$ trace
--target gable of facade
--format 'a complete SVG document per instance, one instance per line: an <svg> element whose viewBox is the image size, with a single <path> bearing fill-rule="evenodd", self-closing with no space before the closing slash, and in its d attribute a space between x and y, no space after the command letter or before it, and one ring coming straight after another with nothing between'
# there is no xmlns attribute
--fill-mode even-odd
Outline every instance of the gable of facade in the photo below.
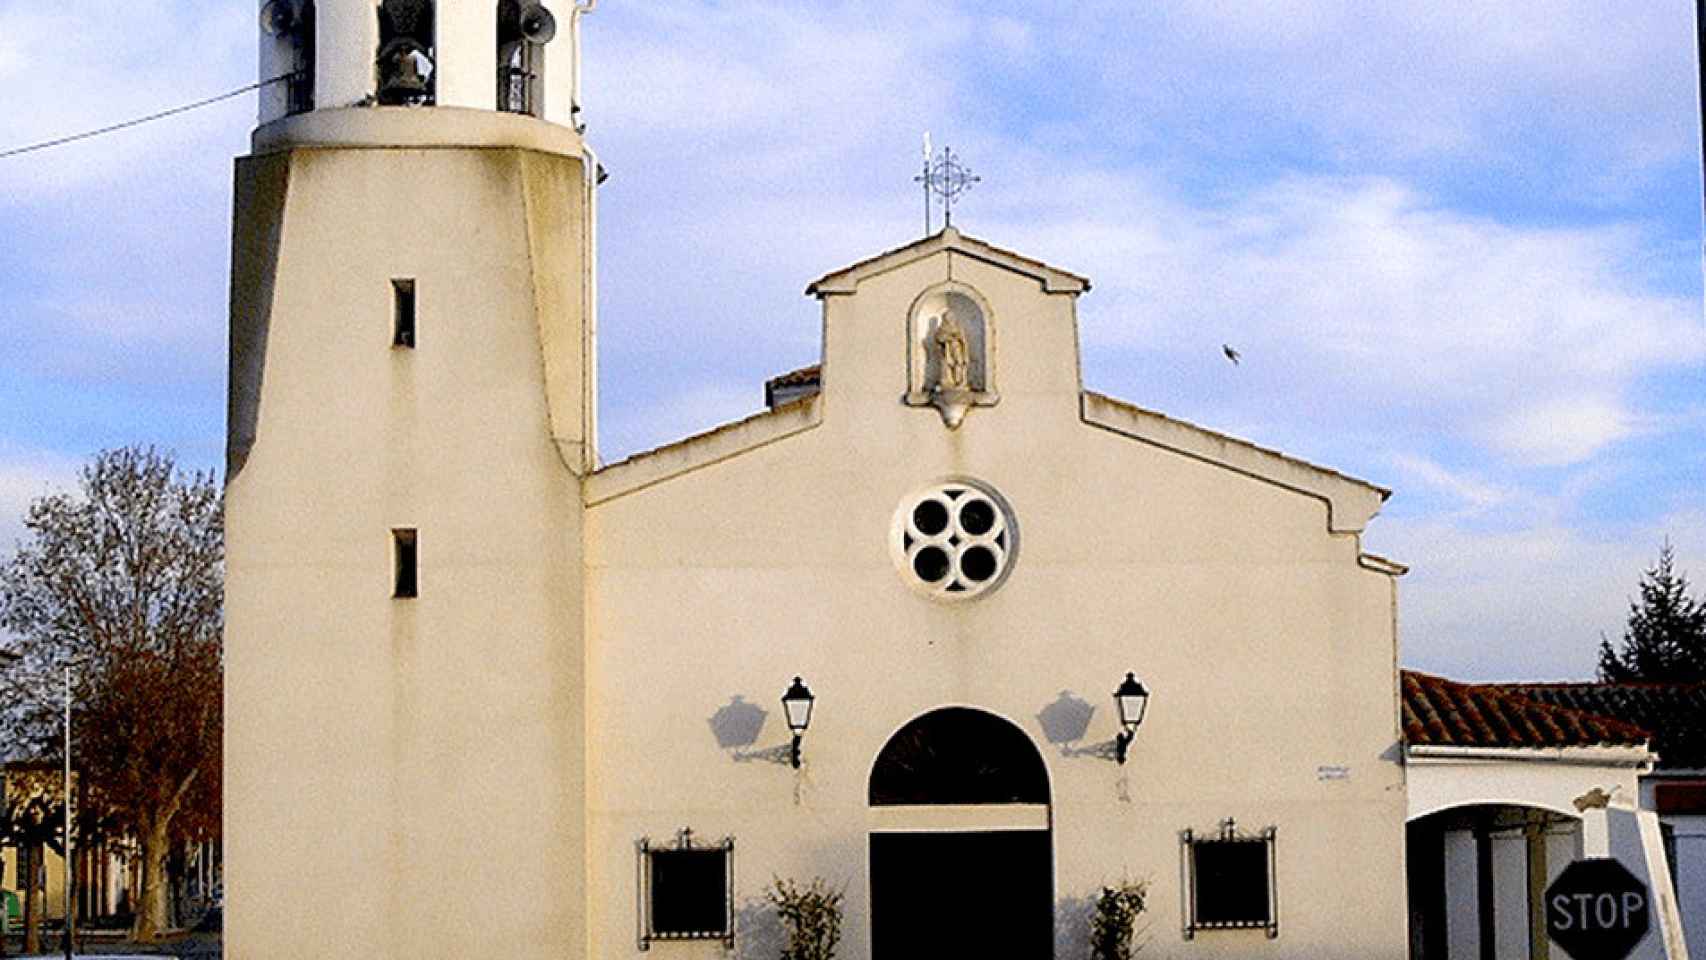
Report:
<svg viewBox="0 0 1706 960"><path fill-rule="evenodd" d="M771 412L602 469L587 481L586 564L592 889L619 888L632 873L634 842L690 827L698 836L737 838L737 903L753 901L768 876L822 877L847 891L848 956L867 956L881 922L884 836L1045 829L1050 855L1042 868L1057 912L1076 909L1121 875L1151 881L1153 915L1168 919L1190 908L1178 878L1184 834L1276 830L1275 884L1288 908L1275 929L1285 950L1324 956L1391 955L1403 931L1402 797L1395 686L1394 577L1402 568L1361 554L1357 537L1386 491L1081 389L1075 304L1088 282L949 231L820 280L810 288L825 302L821 370L770 384ZM942 709L972 709L1003 719L1039 748L1049 776L1047 802L875 806L868 801L875 763L897 732ZM916 507L987 497L1008 534L997 584L961 595L920 581ZM955 310L950 295L974 306L983 350L967 364L970 398L956 420L933 399L944 369L919 312ZM818 696L800 772L760 758L789 739L771 698L799 674ZM1118 725L1109 693L1129 670L1145 679L1154 701L1122 765L1112 755ZM1270 931L1192 929L1178 931L1208 957L1257 949ZM593 904L596 941L632 936L634 907L618 899ZM749 742L728 742L717 718L758 710ZM1063 922L1059 955L1068 956L1075 927Z"/></svg>

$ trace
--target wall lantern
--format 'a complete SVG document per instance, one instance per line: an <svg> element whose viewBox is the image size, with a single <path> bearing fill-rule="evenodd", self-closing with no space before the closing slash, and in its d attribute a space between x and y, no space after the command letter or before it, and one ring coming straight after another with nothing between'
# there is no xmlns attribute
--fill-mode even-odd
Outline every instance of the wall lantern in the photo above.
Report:
<svg viewBox="0 0 1706 960"><path fill-rule="evenodd" d="M1117 759L1120 764L1125 764L1127 756L1127 749L1143 719L1149 698L1149 690L1136 678L1134 673L1129 672L1114 693L1120 716L1122 731L1116 738Z"/></svg>
<svg viewBox="0 0 1706 960"><path fill-rule="evenodd" d="M797 769L802 765L800 748L803 735L809 726L815 697L805 685L800 677L796 676L792 684L782 697L782 701L788 725L793 734L790 758L793 767Z"/></svg>

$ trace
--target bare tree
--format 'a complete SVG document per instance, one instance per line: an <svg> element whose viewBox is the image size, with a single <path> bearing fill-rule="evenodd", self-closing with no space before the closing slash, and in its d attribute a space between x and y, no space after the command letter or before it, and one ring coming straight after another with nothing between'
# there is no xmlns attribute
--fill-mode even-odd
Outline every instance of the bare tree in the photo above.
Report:
<svg viewBox="0 0 1706 960"><path fill-rule="evenodd" d="M0 721L37 758L63 758L61 670L73 665L73 764L87 785L79 794L115 828L133 837L140 850L142 872L133 937L152 941L167 924L167 857L173 842L203 831L217 819L222 729L223 524L220 492L210 475L182 473L171 456L145 447L100 452L81 472L78 491L40 497L28 510L25 539L0 573L0 628L11 633L21 660L0 674L14 709Z"/></svg>

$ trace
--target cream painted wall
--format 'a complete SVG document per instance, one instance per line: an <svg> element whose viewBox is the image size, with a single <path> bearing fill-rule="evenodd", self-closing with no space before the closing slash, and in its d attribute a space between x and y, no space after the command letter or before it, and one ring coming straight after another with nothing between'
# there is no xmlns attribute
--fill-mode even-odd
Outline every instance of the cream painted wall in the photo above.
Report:
<svg viewBox="0 0 1706 960"><path fill-rule="evenodd" d="M231 466L227 496L226 952L235 959L584 956L584 757L579 470L554 443L557 422L591 424L581 402L584 181L580 157L514 149L300 149L261 154L239 161L233 307ZM392 599L392 528L420 529L420 598ZM417 280L418 348L392 347L393 278Z"/></svg>
<svg viewBox="0 0 1706 960"><path fill-rule="evenodd" d="M825 878L847 889L846 958L868 956L866 786L873 759L891 733L914 716L944 705L972 705L1012 720L1041 747L1052 778L1056 900L1063 910L1121 875L1151 881L1149 956L1402 957L1406 945L1403 861L1404 786L1398 742L1392 579L1360 566L1356 536L1329 534L1323 500L1081 423L1073 297L1043 293L1037 279L965 254L943 252L863 278L855 295L828 297L821 426L633 491L601 476L587 520L592 936L596 957L635 956L635 840L691 826L700 837L736 836L738 899L749 923L761 917L760 893L772 875ZM889 555L890 521L907 492L944 477L971 477L995 487L1014 507L1023 542L1010 580L974 603L941 605L907 588ZM975 409L950 433L934 409L906 407L906 310L918 295L951 277L976 288L992 306L999 339L999 406ZM1203 932L1187 944L1180 936L1179 830L1211 830L1226 816L1248 829L1277 826L1281 934ZM769 712L755 750L787 743L777 697L797 672L818 696L803 773L720 749L708 720L737 698ZM1126 767L1083 753L1116 733L1111 692L1126 670L1138 671L1155 695ZM1088 734L1078 743L1050 744L1037 715L1065 693L1095 708ZM715 950L661 944L656 957L712 956ZM1348 779L1319 779L1324 766L1348 767Z"/></svg>
<svg viewBox="0 0 1706 960"><path fill-rule="evenodd" d="M1585 757L1571 763L1551 751L1505 751L1505 759L1466 757L1411 757L1408 769L1408 803L1411 820L1450 808L1474 805L1510 805L1540 808L1573 818L1581 815L1572 802L1595 788L1632 800L1639 795L1637 783L1640 768L1627 761L1619 763L1606 756L1597 764L1586 762ZM1640 755L1644 751L1624 750L1625 755Z"/></svg>
<svg viewBox="0 0 1706 960"><path fill-rule="evenodd" d="M326 109L353 106L373 93L376 80L374 63L377 53L379 32L376 0L316 0L317 10L316 82L315 87L316 109ZM274 118L263 116L263 122Z"/></svg>
<svg viewBox="0 0 1706 960"><path fill-rule="evenodd" d="M439 105L493 110L496 102L496 56L497 0L437 0L438 17L437 30L437 101Z"/></svg>

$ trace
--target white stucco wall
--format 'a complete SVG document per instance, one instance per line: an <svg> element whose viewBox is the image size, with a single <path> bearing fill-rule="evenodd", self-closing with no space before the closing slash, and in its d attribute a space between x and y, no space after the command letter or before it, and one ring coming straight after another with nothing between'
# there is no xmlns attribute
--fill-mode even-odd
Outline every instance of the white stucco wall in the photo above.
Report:
<svg viewBox="0 0 1706 960"><path fill-rule="evenodd" d="M1677 897L1687 941L1696 953L1706 952L1706 816L1683 816L1679 815L1662 818L1670 823L1674 832L1677 866L1675 880Z"/></svg>
<svg viewBox="0 0 1706 960"><path fill-rule="evenodd" d="M1042 293L1037 280L956 254L951 271L990 302L1000 334L999 406L975 409L950 433L934 409L906 407L906 310L919 294L949 277L947 253L866 278L854 295L828 299L821 426L638 490L596 481L587 525L589 668L591 868L594 953L602 957L635 956L634 841L691 826L700 837L737 836L738 901L751 919L770 876L823 877L847 890L846 958L868 956L867 783L874 758L892 732L915 716L945 705L970 705L1012 720L1043 749L1051 782L1056 901L1063 911L1121 875L1151 881L1148 956L1401 956L1404 948L1403 779L1397 760L1392 579L1359 566L1356 536L1330 534L1322 500L1081 423L1073 298ZM1022 529L1022 552L1006 585L981 600L948 606L919 596L898 576L888 548L890 522L905 493L942 477L975 477L1007 497ZM1248 829L1278 827L1279 940L1250 931L1180 934L1180 829L1212 830L1226 816ZM708 721L737 698L769 712L754 750L787 742L776 698L796 673L819 695L802 774L772 763L746 762L719 746ZM1155 695L1126 767L1087 753L1117 732L1110 692L1127 670L1138 671ZM1088 731L1079 742L1052 744L1038 714L1065 694L1095 709ZM662 945L660 957L712 955L689 946ZM1348 767L1347 779L1318 779L1321 766Z"/></svg>
<svg viewBox="0 0 1706 960"><path fill-rule="evenodd" d="M1466 807L1527 807L1581 820L1566 838L1547 836L1548 885L1570 859L1609 855L1620 862L1653 893L1650 932L1630 955L1635 960L1687 960L1686 940L1664 860L1656 814L1642 808L1640 776L1650 768L1651 757L1641 748L1576 748L1561 750L1488 750L1412 747L1409 752L1407 792L1411 820ZM1474 839L1466 830L1447 833L1447 921L1450 956L1476 957L1480 934L1470 932L1478 915L1475 897ZM1498 955L1523 955L1516 948L1528 943L1525 917L1528 894L1526 873L1518 869L1521 843L1503 843L1505 834L1493 836L1495 920ZM1610 807L1577 809L1574 801L1597 789L1611 796ZM1466 867L1461 860L1465 842L1470 858Z"/></svg>
<svg viewBox="0 0 1706 960"><path fill-rule="evenodd" d="M575 957L583 947L583 672L578 481L554 441L553 414L575 419L581 384L555 384L551 370L574 366L581 345L581 159L518 149L388 148L375 143L361 149L301 149L263 154L240 161L233 289L231 472L227 493L226 952L236 958L475 956L502 956ZM392 529L419 529L420 597L393 599ZM417 281L416 348L393 347L393 278Z"/></svg>

